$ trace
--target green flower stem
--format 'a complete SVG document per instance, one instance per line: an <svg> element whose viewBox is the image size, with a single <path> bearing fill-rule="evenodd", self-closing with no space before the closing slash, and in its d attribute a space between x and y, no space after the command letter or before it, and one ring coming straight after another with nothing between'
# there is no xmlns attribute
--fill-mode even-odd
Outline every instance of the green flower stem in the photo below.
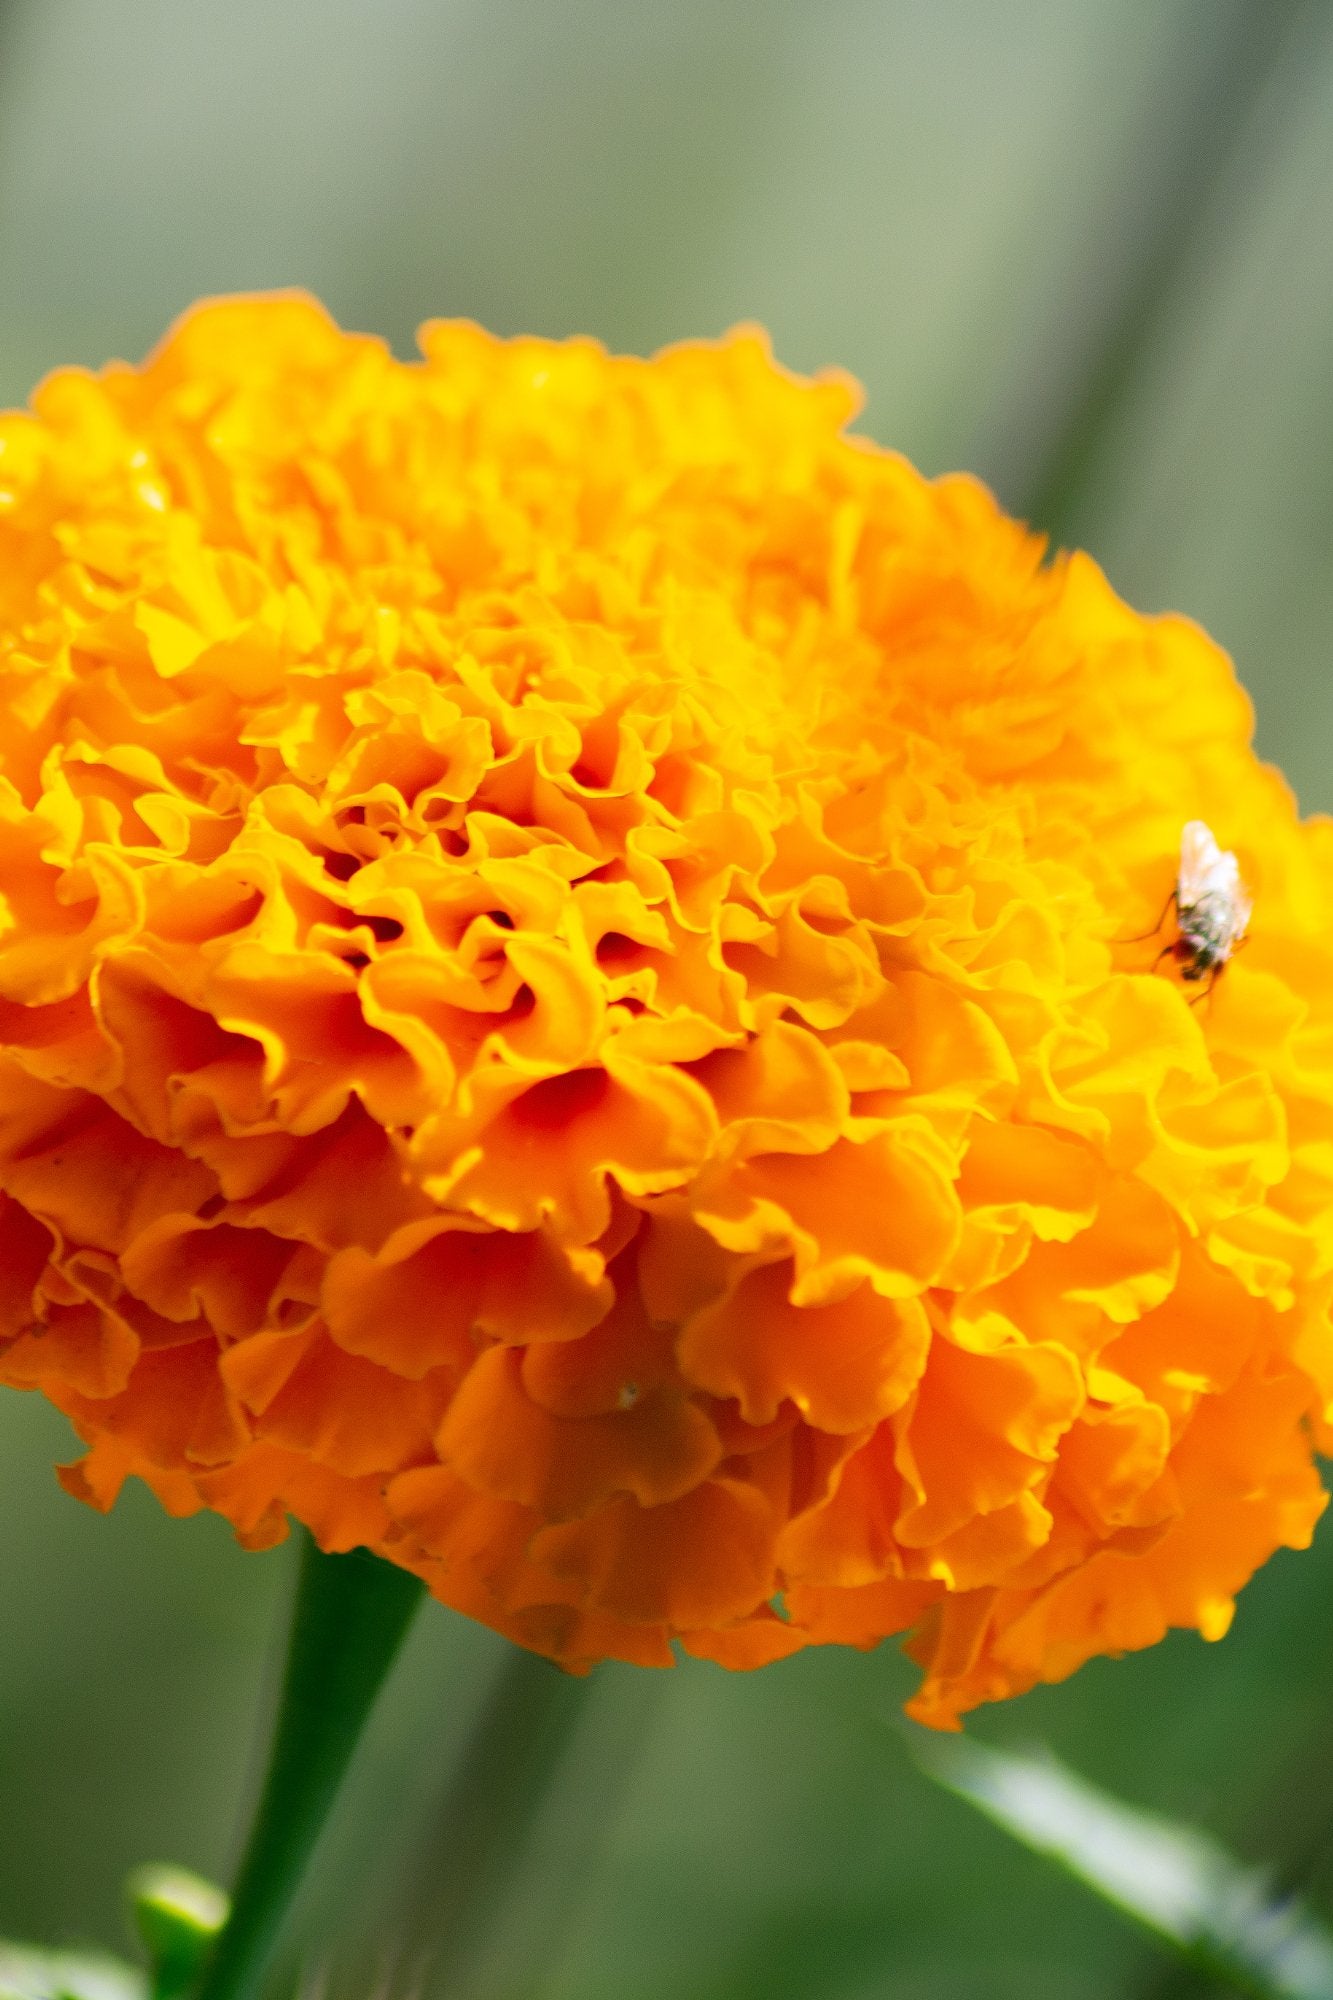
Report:
<svg viewBox="0 0 1333 2000"><path fill-rule="evenodd" d="M528 1850L532 1827L586 1707L595 1678L568 1675L545 1659L514 1646L499 1671L459 1763L435 1809L410 1885L400 1930L398 1988L470 2000L485 1952L503 1947L508 1931L504 1910Z"/></svg>
<svg viewBox="0 0 1333 2000"><path fill-rule="evenodd" d="M302 1555L284 1678L266 1778L233 1896L231 1913L204 1973L196 2000L256 2000L263 1974L312 1852L378 1692L425 1590L417 1578L366 1551L326 1556L302 1530Z"/></svg>

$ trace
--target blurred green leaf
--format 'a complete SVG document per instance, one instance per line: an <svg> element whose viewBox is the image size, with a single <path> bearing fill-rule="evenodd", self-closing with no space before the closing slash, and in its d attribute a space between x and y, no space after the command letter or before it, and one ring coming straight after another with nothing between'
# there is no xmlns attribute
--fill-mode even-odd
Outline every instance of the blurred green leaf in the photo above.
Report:
<svg viewBox="0 0 1333 2000"><path fill-rule="evenodd" d="M135 1871L126 1886L133 1920L150 1958L153 2000L170 2000L189 1991L202 1969L203 1962L231 1907L227 1895L213 1884L187 1870L167 1864L149 1864Z"/></svg>
<svg viewBox="0 0 1333 2000"><path fill-rule="evenodd" d="M137 1970L106 1954L42 1950L0 1941L0 2000L147 2000L145 1980Z"/></svg>
<svg viewBox="0 0 1333 2000"><path fill-rule="evenodd" d="M1265 1872L1245 1867L1200 1831L1128 1806L1093 1787L1044 1750L1016 1756L959 1737L915 1744L915 1758L926 1774L1037 1852L1045 1855L1196 1964L1256 2000L1333 2000L1333 1939L1297 1900L1275 1895Z"/></svg>

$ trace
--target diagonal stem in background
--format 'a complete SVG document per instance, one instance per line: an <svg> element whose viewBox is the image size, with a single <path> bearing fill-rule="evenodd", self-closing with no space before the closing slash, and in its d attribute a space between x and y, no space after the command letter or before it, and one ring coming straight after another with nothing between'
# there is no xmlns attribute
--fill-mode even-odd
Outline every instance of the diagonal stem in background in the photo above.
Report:
<svg viewBox="0 0 1333 2000"><path fill-rule="evenodd" d="M1079 520L1083 500L1114 433L1130 389L1141 374L1190 266L1190 252L1211 217L1216 197L1248 135L1251 121L1275 74L1323 11L1319 0L1240 0L1227 27L1217 29L1217 41L1190 98L1172 100L1172 143L1166 167L1151 190L1151 202L1113 299L1074 365L1065 407L1012 499L1018 511L1059 544L1068 544Z"/></svg>
<svg viewBox="0 0 1333 2000"><path fill-rule="evenodd" d="M584 1717L596 1678L571 1676L545 1658L514 1646L509 1650L420 1843L394 1941L398 1967L390 1990L470 2000L486 1972L486 1961L509 1926L502 1921L529 1849L534 1821L554 1787L570 1743ZM580 1787L594 1775L580 1766Z"/></svg>

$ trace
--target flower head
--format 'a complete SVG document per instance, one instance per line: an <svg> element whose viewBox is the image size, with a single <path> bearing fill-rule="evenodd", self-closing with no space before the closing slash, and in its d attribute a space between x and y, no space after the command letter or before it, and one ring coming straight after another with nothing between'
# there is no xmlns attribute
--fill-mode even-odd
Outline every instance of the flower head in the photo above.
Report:
<svg viewBox="0 0 1333 2000"><path fill-rule="evenodd" d="M58 373L0 427L0 1227L4 1237L0 1377L64 1408L90 1447L66 1483L101 1506L135 1473L175 1512L216 1508L255 1546L302 1519L327 1548L365 1544L423 1575L440 1599L577 1668L606 1655L665 1665L676 1647L735 1666L906 1630L926 1677L915 1710L932 1723L1186 1624L1219 1635L1238 1587L1278 1544L1304 1544L1322 1505L1311 1445L1333 1387L1333 964L1329 951L1333 828L1300 824L1280 779L1251 754L1249 709L1222 654L1191 624L1134 615L1084 556L1054 561L969 478L936 481L844 434L856 397L843 378L792 379L752 331L640 361L437 323L410 366L295 297L200 307L141 369ZM1204 1001L1145 930L1175 883L1184 824L1212 828L1254 900L1247 945Z"/></svg>

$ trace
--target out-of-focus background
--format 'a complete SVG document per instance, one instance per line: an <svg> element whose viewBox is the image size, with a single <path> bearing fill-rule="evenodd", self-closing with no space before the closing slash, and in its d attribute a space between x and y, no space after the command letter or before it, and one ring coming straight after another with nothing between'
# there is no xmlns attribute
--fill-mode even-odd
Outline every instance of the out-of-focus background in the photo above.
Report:
<svg viewBox="0 0 1333 2000"><path fill-rule="evenodd" d="M792 367L849 367L867 386L866 431L932 470L976 469L1014 510L1090 547L1135 604L1193 613L1231 649L1257 704L1260 747L1284 766L1308 810L1333 806L1333 9L1316 0L462 0L0 0L0 401L19 401L51 365L139 356L200 293L299 284L406 354L421 318L465 314L501 331L590 332L633 352L759 318ZM814 1654L738 1679L698 1664L664 1676L600 1673L535 1827L487 1979L496 2000L1095 2000L1176 1992L1138 1934L915 1774L894 1716L912 1677L891 1646L874 1655ZM103 1521L61 1495L49 1469L71 1440L49 1409L7 1391L0 1403L0 1935L122 1945L119 1883L135 1861L166 1856L226 1878L245 1802L291 1554L242 1555L218 1521L168 1522L139 1490ZM1333 1874L1320 1859L1333 1818L1333 1530L1307 1556L1281 1556L1254 1582L1222 1647L1186 1635L978 1718L976 1734L998 1744L1042 1740L1124 1798L1207 1826L1248 1858L1276 1858L1333 1915ZM306 1904L313 1978L391 1907L409 1855L429 1854L432 1811L504 1648L433 1605L423 1615L366 1743Z"/></svg>

